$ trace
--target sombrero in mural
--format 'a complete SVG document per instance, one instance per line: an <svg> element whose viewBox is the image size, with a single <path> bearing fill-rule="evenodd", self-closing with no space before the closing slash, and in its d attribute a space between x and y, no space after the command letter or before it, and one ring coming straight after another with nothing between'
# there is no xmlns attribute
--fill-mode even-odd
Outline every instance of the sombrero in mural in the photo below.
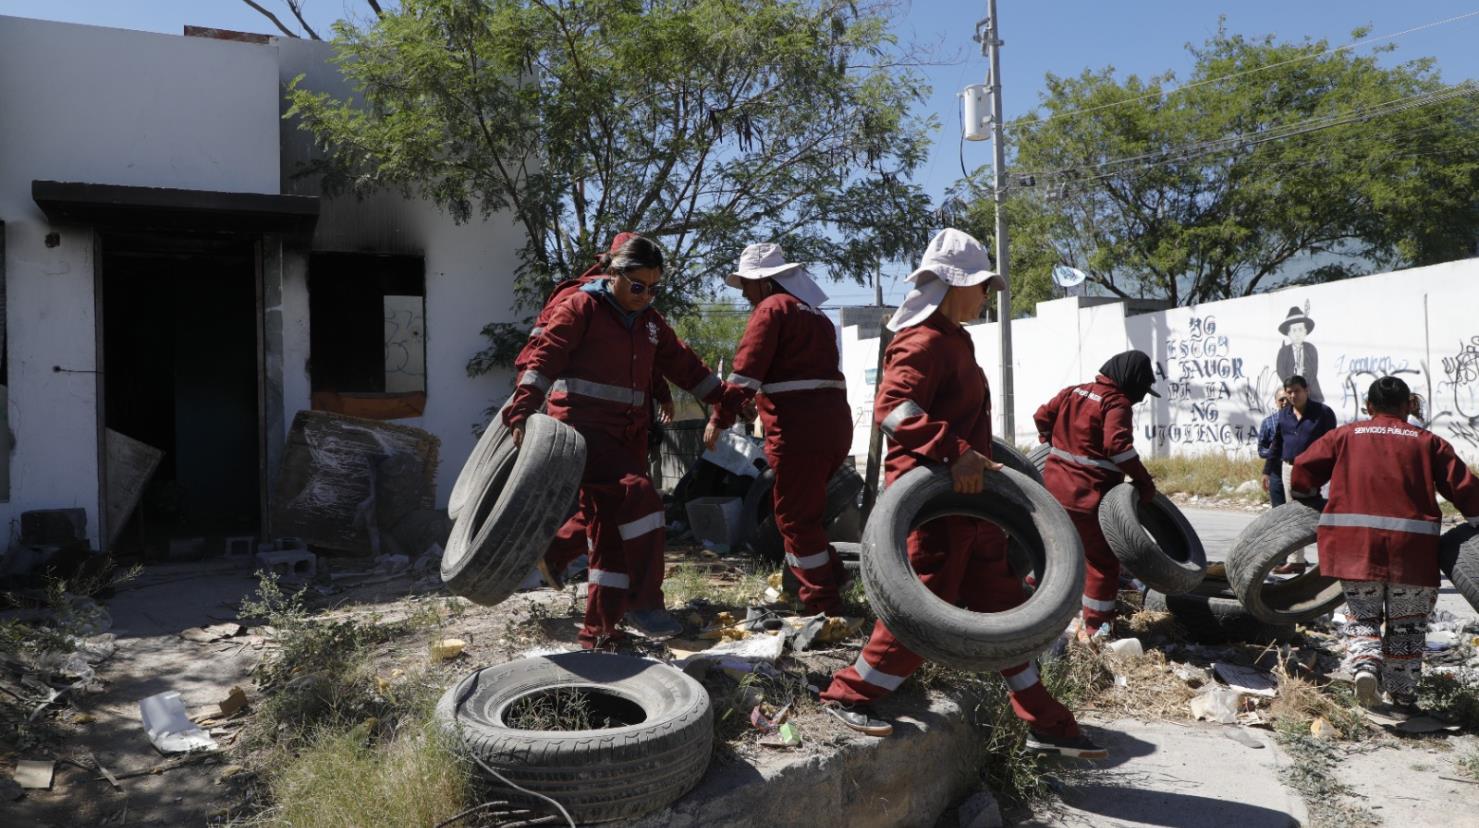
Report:
<svg viewBox="0 0 1479 828"><path fill-rule="evenodd" d="M1306 333L1312 332L1315 325L1314 321L1299 307L1291 307L1285 319L1279 324L1278 328L1281 334L1287 335L1291 325L1301 322L1305 324Z"/></svg>

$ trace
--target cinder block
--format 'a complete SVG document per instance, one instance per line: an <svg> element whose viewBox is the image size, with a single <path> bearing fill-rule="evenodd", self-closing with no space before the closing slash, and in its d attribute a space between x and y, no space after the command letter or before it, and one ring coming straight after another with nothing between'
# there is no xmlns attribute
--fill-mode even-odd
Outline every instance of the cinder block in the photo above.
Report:
<svg viewBox="0 0 1479 828"><path fill-rule="evenodd" d="M277 573L283 580L302 580L312 578L316 572L316 555L304 549L292 549L260 552L254 557L258 569Z"/></svg>

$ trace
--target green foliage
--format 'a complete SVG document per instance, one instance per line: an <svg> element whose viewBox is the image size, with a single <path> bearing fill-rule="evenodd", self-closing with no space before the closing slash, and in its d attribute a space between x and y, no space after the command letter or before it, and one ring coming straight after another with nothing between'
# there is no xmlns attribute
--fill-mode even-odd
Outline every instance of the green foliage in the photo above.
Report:
<svg viewBox="0 0 1479 828"><path fill-rule="evenodd" d="M507 210L526 235L519 282L525 308L541 298L552 281L583 269L618 231L636 229L662 243L670 261L659 308L672 311L710 294L712 279L729 268L746 242L780 241L794 260L824 262L839 277L864 282L880 260L911 258L925 243L933 218L924 192L906 180L924 157L930 123L915 123L907 114L926 91L887 29L887 0L858 3L809 0L408 0L363 28L342 22L335 26L338 65L356 91L353 102L293 83L289 113L330 151L321 168L327 185L363 191L386 187L431 198L461 221ZM522 331L494 324L485 332L494 344L470 363L469 371L480 372L507 360Z"/></svg>
<svg viewBox="0 0 1479 828"><path fill-rule="evenodd" d="M702 306L691 311L676 313L669 319L675 332L686 343L716 372L721 360L727 369L733 362L734 355L749 319L749 307L741 302L726 301Z"/></svg>
<svg viewBox="0 0 1479 828"><path fill-rule="evenodd" d="M1374 54L1332 50L1325 41L1280 42L1271 37L1251 39L1221 30L1199 47L1189 47L1196 62L1188 78L1117 76L1112 67L1074 77L1049 76L1040 110L1009 125L1014 172L1035 173L1035 187L1014 186L1007 207L1012 233L1011 271L1020 312L1051 293L1050 268L1062 262L1084 269L1099 291L1192 304L1253 293L1286 282L1315 283L1382 269L1434 263L1472 255L1479 230L1479 142L1477 89L1446 87L1427 59L1385 68ZM981 196L965 208L965 225L984 238L990 236L994 215L988 198ZM1396 108L1383 105L1445 90L1456 94L1436 103ZM1271 141L1292 125L1300 125L1298 134Z"/></svg>

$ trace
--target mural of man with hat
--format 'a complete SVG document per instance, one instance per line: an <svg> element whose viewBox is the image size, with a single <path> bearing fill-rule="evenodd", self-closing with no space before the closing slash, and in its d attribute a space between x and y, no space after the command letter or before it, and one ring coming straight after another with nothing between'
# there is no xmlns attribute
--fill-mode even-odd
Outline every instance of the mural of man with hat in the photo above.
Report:
<svg viewBox="0 0 1479 828"><path fill-rule="evenodd" d="M1287 316L1278 326L1280 333L1288 337L1289 341L1280 348L1276 360L1276 369L1281 383L1296 375L1306 378L1310 398L1318 402L1325 402L1318 378L1318 352L1314 345L1305 340L1314 327L1314 321L1308 315L1308 302L1304 308L1290 307Z"/></svg>

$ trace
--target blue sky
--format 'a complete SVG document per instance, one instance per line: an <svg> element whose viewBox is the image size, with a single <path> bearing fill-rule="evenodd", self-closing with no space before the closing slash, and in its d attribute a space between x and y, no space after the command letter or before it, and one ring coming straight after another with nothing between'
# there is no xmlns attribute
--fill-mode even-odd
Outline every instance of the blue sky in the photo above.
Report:
<svg viewBox="0 0 1479 828"><path fill-rule="evenodd" d="M1229 30L1249 35L1273 34L1284 40L1327 39L1333 46L1349 42L1352 28L1369 24L1373 35L1384 35L1479 10L1479 0L1427 0L1421 3L1395 3L1372 0L1240 0L1211 3L1201 0L997 0L1001 21L1003 102L1008 119L1029 111L1038 101L1045 73L1069 75L1110 65L1123 74L1184 73L1191 66L1185 44L1201 42L1216 31L1219 15L1226 15ZM971 36L976 21L984 16L985 0L900 0L895 30L922 63L933 93L920 111L936 113L941 121L932 152L916 179L937 199L960 177L960 133L955 95L962 86L983 80L986 64ZM0 0L0 14L174 33L189 24L275 34L270 23L239 0ZM1434 57L1444 78L1451 83L1479 76L1479 16L1399 37L1391 42L1398 48L1383 59L1393 63L1424 57ZM348 14L369 14L363 0L303 0L310 24L326 37L330 21ZM871 301L871 289L829 284L834 303L849 304ZM991 147L985 142L965 145L965 161L971 168L989 162ZM885 269L886 298L902 295L900 283L890 277L908 269L902 266ZM288 22L280 0L258 0Z"/></svg>

